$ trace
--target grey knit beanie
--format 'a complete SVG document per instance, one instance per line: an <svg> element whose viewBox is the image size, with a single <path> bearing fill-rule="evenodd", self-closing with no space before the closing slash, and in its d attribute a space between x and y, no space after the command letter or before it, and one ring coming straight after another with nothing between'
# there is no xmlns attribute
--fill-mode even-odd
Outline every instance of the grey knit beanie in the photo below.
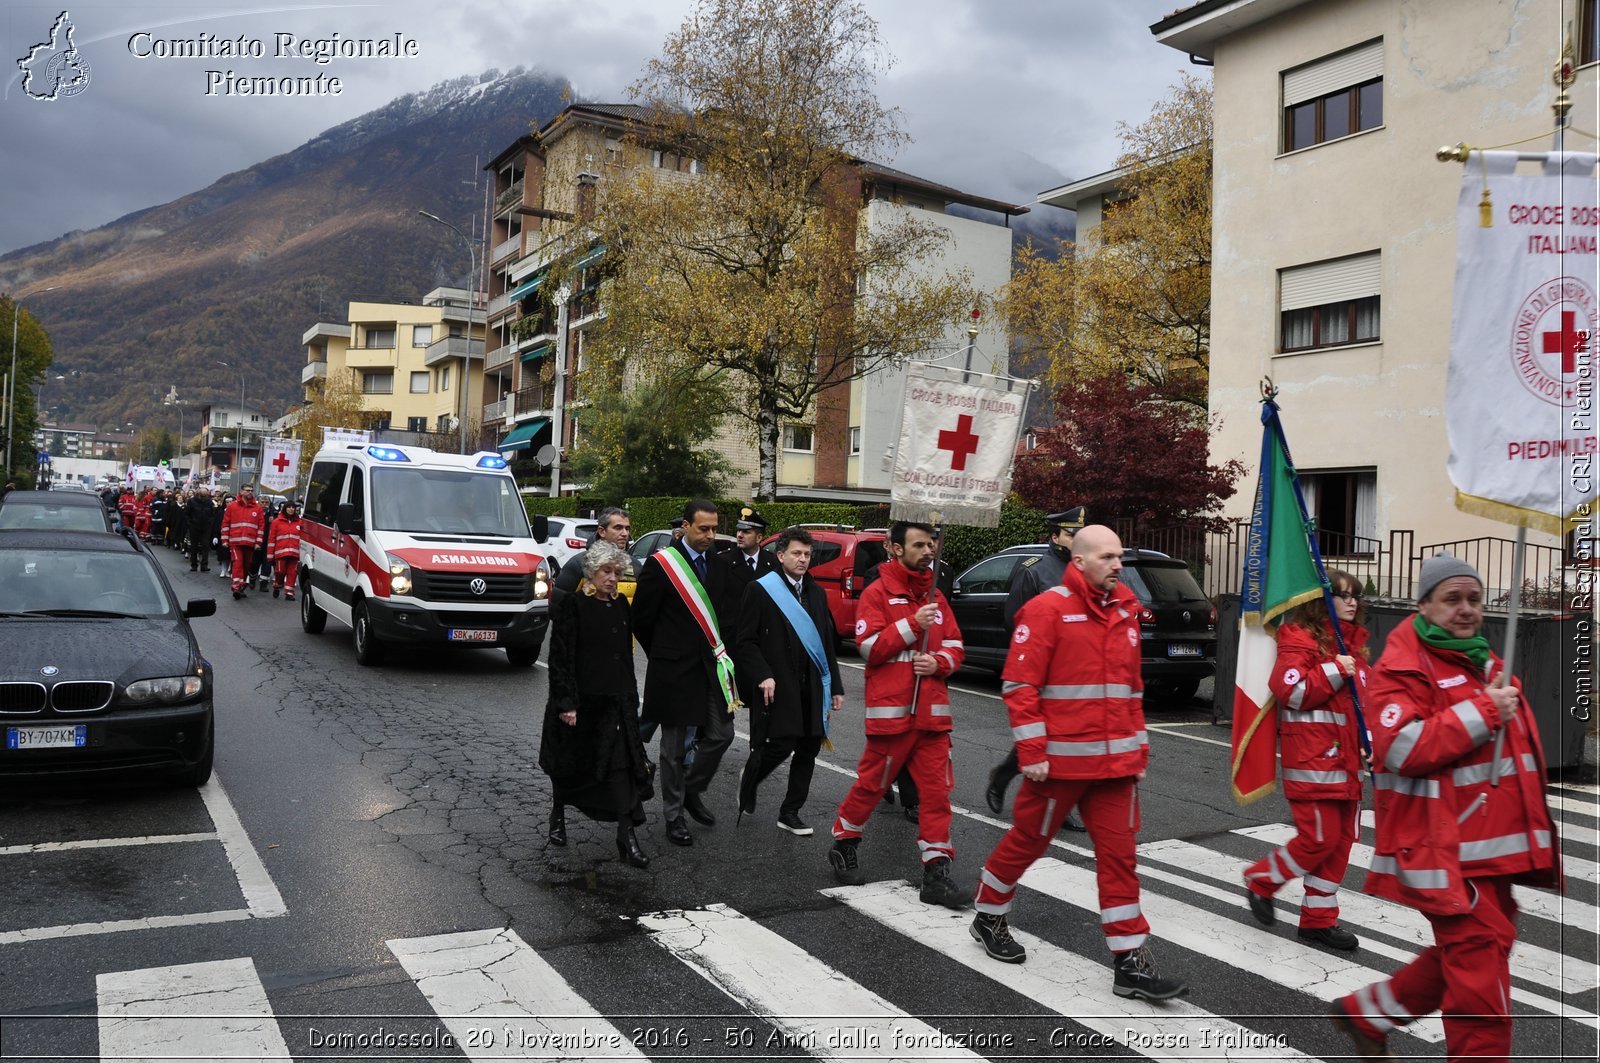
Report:
<svg viewBox="0 0 1600 1063"><path fill-rule="evenodd" d="M1470 565L1447 552L1441 553L1426 559L1422 562L1417 594L1417 601L1425 600L1435 587L1446 579L1459 576L1471 577L1483 587L1483 580L1477 571Z"/></svg>

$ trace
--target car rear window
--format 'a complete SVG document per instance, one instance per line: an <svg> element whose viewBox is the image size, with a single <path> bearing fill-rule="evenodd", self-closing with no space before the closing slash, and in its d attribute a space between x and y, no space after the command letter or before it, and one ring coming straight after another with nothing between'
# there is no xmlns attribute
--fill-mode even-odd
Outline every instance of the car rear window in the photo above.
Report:
<svg viewBox="0 0 1600 1063"><path fill-rule="evenodd" d="M1176 603L1187 601L1206 600L1204 593L1186 567L1180 564L1170 565L1129 565L1123 569L1122 578L1143 602L1150 605Z"/></svg>
<svg viewBox="0 0 1600 1063"><path fill-rule="evenodd" d="M842 552L842 544L835 542L823 540L817 540L814 544L810 566L811 570L839 559Z"/></svg>
<svg viewBox="0 0 1600 1063"><path fill-rule="evenodd" d="M864 540L857 543L853 566L855 573L862 574L873 570L879 565L887 560L888 556L885 541L881 540Z"/></svg>
<svg viewBox="0 0 1600 1063"><path fill-rule="evenodd" d="M16 503L0 507L0 529L107 531L107 522L102 509L92 505Z"/></svg>
<svg viewBox="0 0 1600 1063"><path fill-rule="evenodd" d="M0 551L0 612L15 613L73 611L102 612L141 616L169 615L171 606L148 558L141 554L18 549Z"/></svg>

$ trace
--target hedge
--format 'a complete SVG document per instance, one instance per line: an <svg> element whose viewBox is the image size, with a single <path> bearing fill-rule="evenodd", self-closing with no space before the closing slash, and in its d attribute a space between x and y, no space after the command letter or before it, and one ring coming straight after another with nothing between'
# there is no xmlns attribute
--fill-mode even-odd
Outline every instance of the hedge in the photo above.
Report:
<svg viewBox="0 0 1600 1063"><path fill-rule="evenodd" d="M522 498L525 509L530 517L537 515L574 517L578 515L580 500L577 496L550 497L546 495L523 495Z"/></svg>
<svg viewBox="0 0 1600 1063"><path fill-rule="evenodd" d="M946 529L940 557L958 574L973 563L1008 546L1042 542L1045 538L1044 513L1021 503L1015 496L1010 496L1002 506L999 526L992 528L979 528L952 524Z"/></svg>
<svg viewBox="0 0 1600 1063"><path fill-rule="evenodd" d="M749 506L757 510L767 523L769 534L794 524L840 524L860 527L861 507L850 504L811 502L780 502L758 503L728 499L714 499L719 513L718 531L733 533L742 507ZM680 496L629 498L626 504L636 538L649 531L667 527L670 520L681 515L688 498Z"/></svg>

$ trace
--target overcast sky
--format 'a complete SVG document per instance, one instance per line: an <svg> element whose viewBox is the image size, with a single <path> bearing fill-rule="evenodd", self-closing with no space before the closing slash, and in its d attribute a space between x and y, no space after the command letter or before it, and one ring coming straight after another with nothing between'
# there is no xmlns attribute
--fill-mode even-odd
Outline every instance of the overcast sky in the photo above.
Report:
<svg viewBox="0 0 1600 1063"><path fill-rule="evenodd" d="M7 0L0 12L5 58L0 110L1 253L79 229L91 229L137 209L166 202L305 142L325 129L441 80L521 65L567 78L585 100L617 100L692 7L691 0L396 0L384 3L279 5L231 0L96 0L67 7L89 80L77 94L39 101L26 93L17 63L48 38L62 4ZM1187 58L1154 42L1147 25L1183 4L1172 0L865 0L896 63L879 87L884 101L899 108L912 142L893 163L903 169L985 196L1027 203L1048 187L1108 169L1117 155L1116 123L1140 121L1187 66ZM278 33L298 39L381 38L415 41L412 58L336 59L323 66L305 58L274 58ZM341 94L294 98L229 95L207 75L213 70L245 77L322 75L342 81ZM200 36L261 43L264 57L177 58L153 54L174 40L194 43ZM36 93L50 84L43 70L28 88ZM48 53L40 53L32 67L48 67Z"/></svg>

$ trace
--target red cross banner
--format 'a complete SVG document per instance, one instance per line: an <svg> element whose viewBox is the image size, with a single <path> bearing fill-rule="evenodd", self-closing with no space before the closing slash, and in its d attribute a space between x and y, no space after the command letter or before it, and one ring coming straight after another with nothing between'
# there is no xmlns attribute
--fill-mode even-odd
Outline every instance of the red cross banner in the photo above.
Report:
<svg viewBox="0 0 1600 1063"><path fill-rule="evenodd" d="M1457 256L1445 411L1450 448L1448 468L1460 509L1513 524L1561 534L1565 518L1589 513L1596 496L1597 458L1593 349L1600 320L1600 187L1595 178L1595 154L1551 153L1539 173L1516 174L1517 152L1473 152L1464 169L1457 211Z"/></svg>
<svg viewBox="0 0 1600 1063"><path fill-rule="evenodd" d="M890 516L895 520L931 521L936 512L942 522L982 527L997 527L1001 503L1010 489L1012 465L1022 423L1029 382L950 370L915 362L906 371L900 433L892 469Z"/></svg>
<svg viewBox="0 0 1600 1063"><path fill-rule="evenodd" d="M301 439L270 437L263 442L262 463L260 477L261 487L265 490L281 493L290 492L297 484L299 459L301 450Z"/></svg>

